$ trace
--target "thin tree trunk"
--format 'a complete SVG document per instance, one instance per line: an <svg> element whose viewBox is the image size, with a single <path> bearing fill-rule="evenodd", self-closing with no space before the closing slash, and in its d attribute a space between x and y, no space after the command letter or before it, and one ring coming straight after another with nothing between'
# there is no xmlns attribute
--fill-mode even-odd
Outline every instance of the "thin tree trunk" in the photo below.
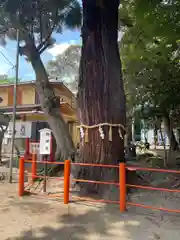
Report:
<svg viewBox="0 0 180 240"><path fill-rule="evenodd" d="M2 163L2 146L3 138L4 137L0 136L0 163Z"/></svg>
<svg viewBox="0 0 180 240"><path fill-rule="evenodd" d="M176 140L173 130L171 126L170 119L168 114L166 114L163 118L164 128L167 135L169 139L170 144L170 148L174 151L178 150L178 142Z"/></svg>
<svg viewBox="0 0 180 240"><path fill-rule="evenodd" d="M2 162L2 146L4 135L4 134L6 131L8 127L10 121L10 117L6 115L5 115L2 113L0 113L0 162Z"/></svg>
<svg viewBox="0 0 180 240"><path fill-rule="evenodd" d="M132 126L131 124L132 131L131 129L132 137L132 143L135 144L135 120L133 116L132 118L132 124L131 122Z"/></svg>
<svg viewBox="0 0 180 240"><path fill-rule="evenodd" d="M82 38L83 42L82 47L82 52L80 66L80 73L78 89L78 114L80 123L90 126L101 123L112 123L126 125L126 115L125 98L121 68L121 64L117 41L118 17L118 12L119 0L115 0L111 1L107 0L102 1L102 5L97 4L97 0L83 0L83 19ZM117 127L112 128L112 141L109 141L108 135L109 127L102 127L105 134L105 140L101 139L98 128L88 130L89 140L88 144L81 140L80 148L81 156L81 161L91 163L118 164L119 161L124 161L124 140L120 138ZM118 170L110 169L112 170L102 169L98 167L87 167L81 169L78 177L86 179L118 181ZM105 186L94 184L81 184L81 187L89 193L97 193L100 195L106 195L107 198L111 198L112 192L107 185Z"/></svg>
<svg viewBox="0 0 180 240"><path fill-rule="evenodd" d="M44 66L39 55L34 48L31 54L31 63L36 75L36 90L39 96L41 106L44 113L47 118L48 123L56 140L57 147L56 154L56 159L59 158L63 159L63 160L67 159L71 157L75 150L72 138L69 132L68 127L60 113L60 106L55 96L54 91L48 79L48 76Z"/></svg>
<svg viewBox="0 0 180 240"><path fill-rule="evenodd" d="M156 150L158 139L158 132L157 134L158 130L157 132L157 126L155 122L154 124L154 147Z"/></svg>
<svg viewBox="0 0 180 240"><path fill-rule="evenodd" d="M161 140L163 144L164 152L164 167L168 166L167 165L167 153L165 141L165 137L163 137L162 130L161 126L160 125L160 130Z"/></svg>
<svg viewBox="0 0 180 240"><path fill-rule="evenodd" d="M132 124L131 120L129 120L127 126L127 133L128 137L127 135L128 140L128 144L129 146L132 141Z"/></svg>

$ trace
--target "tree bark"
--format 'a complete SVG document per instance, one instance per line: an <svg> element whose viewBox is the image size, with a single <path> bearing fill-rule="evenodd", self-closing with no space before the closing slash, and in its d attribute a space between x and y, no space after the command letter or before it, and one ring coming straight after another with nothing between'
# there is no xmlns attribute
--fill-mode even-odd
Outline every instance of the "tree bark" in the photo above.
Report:
<svg viewBox="0 0 180 240"><path fill-rule="evenodd" d="M178 142L177 142L172 128L171 125L170 119L168 114L166 114L166 116L165 114L163 118L164 128L166 133L169 139L170 143L170 148L174 151L178 150Z"/></svg>
<svg viewBox="0 0 180 240"><path fill-rule="evenodd" d="M78 88L78 110L79 122L89 126L101 123L106 123L122 124L124 127L126 123L126 115L125 96L121 68L121 64L117 41L118 17L118 11L119 1L117 0L112 1L106 0L102 1L92 0L83 0L83 16L82 39L82 48L80 66L80 72ZM102 127L105 134L105 140L101 139L98 128L88 130L89 140L86 144L82 139L80 146L81 162L94 163L114 164L117 165L120 161L124 161L124 140L120 138L117 127L112 128L112 141L109 141L108 135L109 127ZM83 167L79 172L78 177L80 178L104 181L118 181L118 169L107 169L96 167ZM96 184L80 184L82 192L89 193L96 193L99 195L105 195L110 199L112 195L112 188Z"/></svg>
<svg viewBox="0 0 180 240"><path fill-rule="evenodd" d="M48 123L56 140L57 147L56 151L56 155L55 157L56 159L60 158L64 160L72 157L72 153L73 155L75 150L72 138L69 132L68 127L60 113L60 105L56 98L54 91L48 79L48 76L39 54L36 50L35 47L31 49L31 63L36 75L36 90L39 96L41 107L44 112L44 113L47 118Z"/></svg>

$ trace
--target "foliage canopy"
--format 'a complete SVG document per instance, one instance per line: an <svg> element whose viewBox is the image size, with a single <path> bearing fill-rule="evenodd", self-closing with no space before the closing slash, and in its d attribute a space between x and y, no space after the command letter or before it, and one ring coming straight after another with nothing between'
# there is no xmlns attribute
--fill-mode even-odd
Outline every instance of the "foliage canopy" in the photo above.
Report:
<svg viewBox="0 0 180 240"><path fill-rule="evenodd" d="M132 23L132 27L126 28L124 34L122 41L120 45L124 74L126 91L129 109L132 110L133 106L151 107L154 115L160 115L166 113L176 113L180 103L180 86L179 82L180 76L180 47L179 43L180 29L180 1L165 1L155 0L151 1L145 0L135 0L129 1L123 0L120 10L126 12L131 19ZM152 111L149 112L152 116Z"/></svg>
<svg viewBox="0 0 180 240"><path fill-rule="evenodd" d="M32 44L35 44L38 53L41 54L47 47L51 46L54 41L52 38L52 33L57 32L61 33L65 27L72 28L79 27L81 23L81 7L78 1L74 0L60 0L62 1L54 0L0 0L0 28L1 44L5 45L6 41L6 36L12 40L16 40L16 29L20 29L20 36L21 42L25 47L20 49L23 51L21 53L29 57L30 53L28 53L27 47L31 47Z"/></svg>

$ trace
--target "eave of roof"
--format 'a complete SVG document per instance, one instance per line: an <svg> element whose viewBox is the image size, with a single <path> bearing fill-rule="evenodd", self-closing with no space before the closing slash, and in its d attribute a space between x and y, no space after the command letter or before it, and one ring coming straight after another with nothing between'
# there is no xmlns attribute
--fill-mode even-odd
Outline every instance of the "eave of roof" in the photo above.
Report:
<svg viewBox="0 0 180 240"><path fill-rule="evenodd" d="M28 113L33 114L33 111L36 115L35 109L40 114L44 114L41 108L41 105L39 104L34 104L30 105L18 105L16 108L16 115L21 114L26 114ZM61 104L60 102L60 112L62 109L62 113L68 114L74 116L76 116L76 110L73 108L67 103L66 102L62 102ZM11 106L7 106L9 107L0 107L0 112L1 112L8 115L12 115L13 113L13 107Z"/></svg>
<svg viewBox="0 0 180 240"><path fill-rule="evenodd" d="M41 109L41 105L39 104L34 104L30 105L18 105L17 104L16 109L17 113L19 111L28 111L33 110L37 108ZM4 113L13 111L13 106L4 106L0 107L0 112Z"/></svg>
<svg viewBox="0 0 180 240"><path fill-rule="evenodd" d="M64 83L59 81L51 80L50 79L50 83L53 85L61 86L61 88L62 88L67 92L68 92L69 95L75 97L74 93L72 93L68 87L66 87ZM18 82L18 85L16 86L22 86L31 85L35 85L35 82L37 81L33 80L31 81ZM5 87L10 87L15 85L12 83L8 83L10 84L0 84L0 88Z"/></svg>

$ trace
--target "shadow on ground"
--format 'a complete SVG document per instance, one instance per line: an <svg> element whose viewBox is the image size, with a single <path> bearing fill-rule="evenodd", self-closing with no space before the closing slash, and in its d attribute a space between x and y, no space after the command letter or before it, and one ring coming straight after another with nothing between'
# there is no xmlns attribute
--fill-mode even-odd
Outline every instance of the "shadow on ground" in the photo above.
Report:
<svg viewBox="0 0 180 240"><path fill-rule="evenodd" d="M158 224L159 220L155 216L154 214L143 214L139 213L135 210L124 214L120 214L118 206L104 206L100 205L95 207L94 204L76 203L77 204L72 203L67 209L64 214L58 215L55 219L54 223L50 222L48 226L32 228L27 231L22 232L20 236L15 236L11 238L7 238L6 240L28 240L32 239L37 240L84 240L88 239L89 240L93 239L94 240L107 240L111 239L116 240L116 239L127 240L142 240L149 239L156 240L161 239L165 240L169 238L160 237L160 233L159 231L162 226ZM43 212L47 210L51 215L51 206L44 204L36 206L35 202L34 204L28 206L32 209L37 208L42 211L42 215L39 216L39 220L44 219ZM61 204L59 210L61 212Z"/></svg>

